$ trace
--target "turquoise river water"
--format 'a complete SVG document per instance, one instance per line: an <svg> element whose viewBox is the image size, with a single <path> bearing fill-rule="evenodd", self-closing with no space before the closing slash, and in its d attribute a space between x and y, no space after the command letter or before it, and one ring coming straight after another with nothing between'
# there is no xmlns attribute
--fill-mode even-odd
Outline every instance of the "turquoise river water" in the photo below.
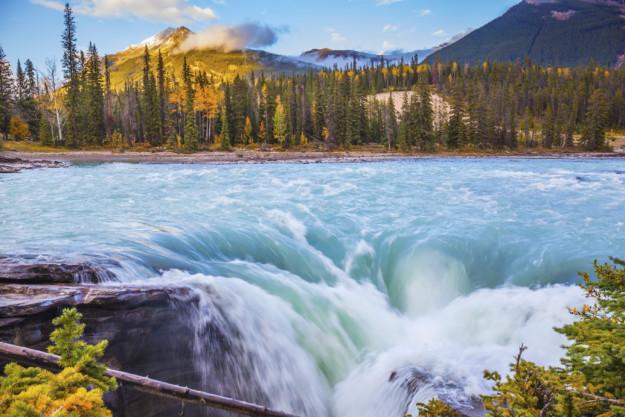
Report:
<svg viewBox="0 0 625 417"><path fill-rule="evenodd" d="M576 271L590 270L592 261L625 256L625 160L434 159L353 164L171 165L110 163L73 165L63 169L37 170L0 176L0 256L39 256L43 259L74 262L115 260L114 271L121 281L143 285L191 285L202 295L196 322L195 360L207 380L212 377L208 357L215 354L201 330L208 320L217 321L239 339L240 353L234 358L237 383L254 385L272 402L268 406L306 416L393 417L416 411L414 404L436 395L458 406L470 408L472 396L489 391L489 385L481 378L484 368L504 372L522 342L530 347L524 356L545 365L558 364L564 339L551 328L571 320L566 308L584 303Z"/></svg>

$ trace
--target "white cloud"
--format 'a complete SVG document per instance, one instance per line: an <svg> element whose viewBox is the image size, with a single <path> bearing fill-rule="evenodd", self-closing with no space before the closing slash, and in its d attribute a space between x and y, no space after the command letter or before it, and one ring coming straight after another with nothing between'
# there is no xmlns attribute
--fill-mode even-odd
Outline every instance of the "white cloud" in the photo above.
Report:
<svg viewBox="0 0 625 417"><path fill-rule="evenodd" d="M339 42L345 40L346 38L344 37L333 28L326 28L326 31L330 33L332 42Z"/></svg>
<svg viewBox="0 0 625 417"><path fill-rule="evenodd" d="M433 35L437 36L442 37L448 36L448 34L442 29L439 30L433 33Z"/></svg>
<svg viewBox="0 0 625 417"><path fill-rule="evenodd" d="M233 26L219 25L210 27L200 32L189 35L175 52L185 52L195 49L216 49L226 51L241 50L245 48L254 48L270 46L276 43L278 39L278 33L286 29L275 29L268 26L255 23L245 23Z"/></svg>
<svg viewBox="0 0 625 417"><path fill-rule="evenodd" d="M169 24L184 24L193 21L202 21L213 20L218 17L213 10L207 7L203 8L183 0L76 0L72 8L75 13L89 16L111 18L136 17L151 21L162 22ZM50 0L30 0L34 3L58 10L64 7L61 2Z"/></svg>
<svg viewBox="0 0 625 417"><path fill-rule="evenodd" d="M48 0L31 0L31 3L40 5L60 11L64 11L64 5L60 3L54 1Z"/></svg>
<svg viewBox="0 0 625 417"><path fill-rule="evenodd" d="M388 41L384 40L386 41L383 41L382 49L384 50L388 50L391 49L396 48L396 45L393 44Z"/></svg>
<svg viewBox="0 0 625 417"><path fill-rule="evenodd" d="M389 30L393 31L397 31L398 29L398 25L393 25L389 24L385 26L384 25L383 30L382 28L383 32L389 31Z"/></svg>
<svg viewBox="0 0 625 417"><path fill-rule="evenodd" d="M426 16L431 14L433 12L429 9L424 9L419 11L419 14L421 17Z"/></svg>
<svg viewBox="0 0 625 417"><path fill-rule="evenodd" d="M345 40L346 38L342 36L338 33L337 32L333 32L332 34L331 32L331 38L332 42L337 42Z"/></svg>
<svg viewBox="0 0 625 417"><path fill-rule="evenodd" d="M378 6L389 5L395 3L402 2L405 0L378 0L378 3L377 1L376 6Z"/></svg>

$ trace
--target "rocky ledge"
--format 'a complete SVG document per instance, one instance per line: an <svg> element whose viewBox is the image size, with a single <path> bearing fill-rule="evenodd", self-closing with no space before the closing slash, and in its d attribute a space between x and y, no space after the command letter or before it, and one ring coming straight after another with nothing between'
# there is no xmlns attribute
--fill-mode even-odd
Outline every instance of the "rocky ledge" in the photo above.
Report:
<svg viewBox="0 0 625 417"><path fill-rule="evenodd" d="M12 158L0 155L0 173L16 173L26 169L45 168L56 168L65 166L62 162L58 161L42 160L26 160L18 158Z"/></svg>
<svg viewBox="0 0 625 417"><path fill-rule="evenodd" d="M113 282L98 284L75 283L77 275L89 276L94 282L106 272L93 265L18 264L3 259L0 263L0 341L44 351L49 344L49 337L54 328L51 322L64 308L75 307L83 314L82 322L86 325L84 337L87 342L94 344L106 338L109 344L102 361L112 368L184 386L199 387L201 383L193 362L194 330L189 319L197 308L199 298L192 289L185 287L134 286ZM155 417L179 415L181 405L179 401L143 394L123 387L104 397L115 417L151 416ZM184 416L206 415L206 409L187 405ZM6 364L0 359L0 370Z"/></svg>
<svg viewBox="0 0 625 417"><path fill-rule="evenodd" d="M23 260L19 261L0 259L0 283L5 284L19 283L21 284L80 283L97 283L114 280L116 276L105 267L100 265L84 264L74 264L34 263Z"/></svg>

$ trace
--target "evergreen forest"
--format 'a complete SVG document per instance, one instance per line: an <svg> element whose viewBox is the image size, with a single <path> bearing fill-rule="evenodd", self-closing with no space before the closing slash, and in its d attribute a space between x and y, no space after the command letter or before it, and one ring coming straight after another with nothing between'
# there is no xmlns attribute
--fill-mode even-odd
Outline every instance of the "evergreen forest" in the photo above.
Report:
<svg viewBox="0 0 625 417"><path fill-rule="evenodd" d="M230 81L193 69L184 58L180 72L166 72L161 52L151 52L146 46L142 61L142 79L137 82L127 81L123 88L111 89L111 63L106 56L100 56L95 45L90 43L86 53L77 49L75 18L69 5L65 8L65 29L62 35L63 57L60 64L49 60L44 70L36 70L31 61L17 62L15 75L0 46L0 132L5 139L34 139L45 145L73 148L116 147L162 147L189 152L203 148L262 147L285 149L313 144L326 149L348 149L365 144L378 144L389 150L430 152L438 150L504 150L521 148L606 150L606 131L625 128L625 70L597 66L593 62L573 68L545 67L534 63L528 58L514 62L484 62L478 65L461 64L455 61L418 64L418 58L390 66L381 55L378 65L361 67L355 64L346 69L330 68L278 75L251 72Z"/></svg>

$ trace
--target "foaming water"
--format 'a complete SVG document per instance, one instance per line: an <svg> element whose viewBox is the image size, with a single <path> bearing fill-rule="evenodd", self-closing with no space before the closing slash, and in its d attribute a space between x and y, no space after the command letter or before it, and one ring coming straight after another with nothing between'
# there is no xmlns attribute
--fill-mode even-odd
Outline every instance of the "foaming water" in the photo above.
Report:
<svg viewBox="0 0 625 417"><path fill-rule="evenodd" d="M55 171L30 171L0 178L0 255L23 257L39 256L59 262L100 262L121 281L142 285L185 285L196 289L200 303L189 319L195 328L195 361L203 380L203 389L307 416L401 416L416 412L414 403L438 396L472 414L479 414L474 397L490 389L482 377L484 368L504 372L521 342L530 347L525 357L544 365L557 365L565 340L551 329L571 320L565 307L583 303L576 272L625 251L625 162L618 160L477 160L410 161L358 164L218 166L102 164L82 165Z"/></svg>

